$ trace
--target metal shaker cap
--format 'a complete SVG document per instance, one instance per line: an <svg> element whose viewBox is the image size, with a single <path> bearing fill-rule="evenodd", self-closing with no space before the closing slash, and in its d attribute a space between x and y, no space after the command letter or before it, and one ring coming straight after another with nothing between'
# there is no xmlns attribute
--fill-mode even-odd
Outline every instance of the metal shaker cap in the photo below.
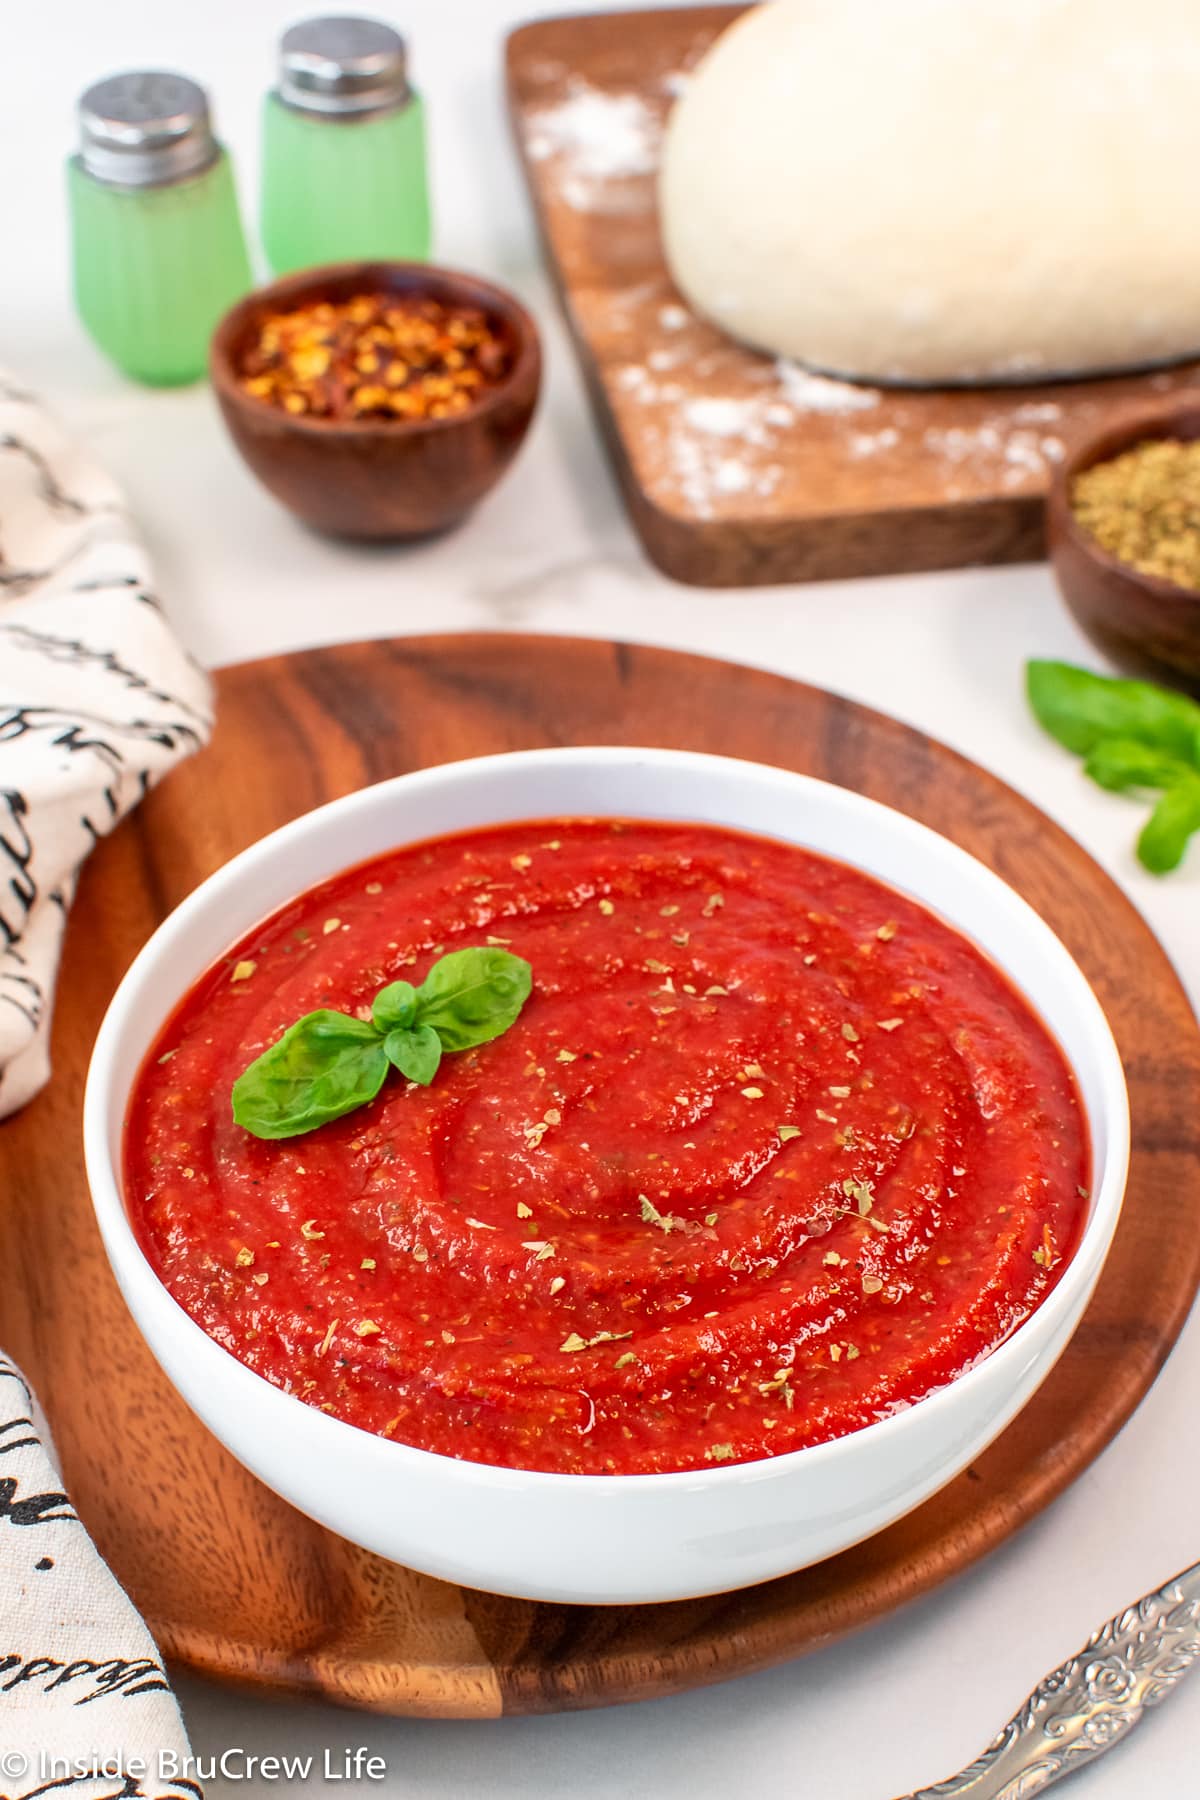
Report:
<svg viewBox="0 0 1200 1800"><path fill-rule="evenodd" d="M129 71L104 79L88 88L78 104L83 168L100 180L120 186L141 187L169 183L198 173L215 160L219 150L212 132L207 96L200 86L184 76L164 71Z"/></svg>
<svg viewBox="0 0 1200 1800"><path fill-rule="evenodd" d="M281 38L278 95L287 105L302 111L324 115L352 116L404 106L410 97L404 39L388 25L369 18L341 15L312 18L290 27Z"/></svg>

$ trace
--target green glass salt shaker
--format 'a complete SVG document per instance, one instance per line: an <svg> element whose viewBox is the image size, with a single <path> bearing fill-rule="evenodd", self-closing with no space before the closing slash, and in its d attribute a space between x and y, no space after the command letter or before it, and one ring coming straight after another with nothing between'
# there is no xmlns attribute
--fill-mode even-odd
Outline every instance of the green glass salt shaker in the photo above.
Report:
<svg viewBox="0 0 1200 1800"><path fill-rule="evenodd" d="M276 275L320 263L374 259L428 260L431 235L422 101L408 81L405 41L390 27L373 19L341 16L310 19L290 27L281 40L278 85L265 99L261 235L269 264Z"/></svg>
<svg viewBox="0 0 1200 1800"><path fill-rule="evenodd" d="M206 371L209 338L219 317L252 283L229 157L213 136L206 94L194 81L158 70L121 73L89 87L79 103L80 149L68 165L75 298L79 314L97 345L127 374L146 384L171 385L194 381Z"/></svg>

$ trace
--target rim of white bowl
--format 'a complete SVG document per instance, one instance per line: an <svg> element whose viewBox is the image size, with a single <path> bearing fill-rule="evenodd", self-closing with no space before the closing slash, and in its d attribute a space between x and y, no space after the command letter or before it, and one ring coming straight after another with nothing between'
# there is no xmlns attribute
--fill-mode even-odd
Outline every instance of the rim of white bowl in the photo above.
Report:
<svg viewBox="0 0 1200 1800"><path fill-rule="evenodd" d="M1027 900L971 853L905 812L821 778L749 759L645 746L558 746L462 759L384 779L312 809L249 845L201 882L157 927L125 972L106 1010L90 1056L83 1112L85 1167L93 1204L110 1259L116 1241L128 1267L171 1312L200 1355L224 1358L228 1374L262 1405L301 1409L311 1430L333 1439L368 1440L400 1470L439 1464L446 1480L508 1488L577 1491L583 1486L616 1494L627 1483L682 1492L702 1486L775 1478L802 1460L808 1468L843 1456L868 1433L875 1444L905 1430L910 1415L956 1404L983 1376L1021 1361L1029 1329L1037 1320L1049 1335L1071 1309L1081 1285L1090 1292L1107 1254L1123 1203L1130 1151L1128 1096L1120 1055L1103 1008L1072 954ZM524 1469L459 1458L389 1439L318 1410L258 1374L208 1334L172 1295L142 1250L125 1204L118 1172L126 1111L114 1143L108 1127L113 1051L144 1005L159 1019L146 1044L203 971L196 971L164 1008L149 991L151 975L193 919L219 904L226 892L301 838L321 834L325 820L378 806L383 790L435 788L520 764L633 766L648 759L666 768L733 770L776 781L798 793L818 789L867 822L882 817L1001 895L1024 933L1032 933L1057 958L1095 1035L1107 1141L1104 1167L1096 1181L1096 1129L1081 1096L1093 1167L1088 1217L1079 1241L1055 1288L1000 1344L936 1389L885 1418L821 1443L713 1468L624 1474L593 1474ZM943 919L1001 971L1055 1042L1059 1042L1033 997L966 928L923 898L845 857L840 859ZM641 816L678 823L699 822L695 814L667 811ZM1079 1079L1073 1060L1059 1045L1075 1080ZM751 836L772 835L726 824ZM422 840L398 838L394 849ZM517 812L511 821L544 816Z"/></svg>

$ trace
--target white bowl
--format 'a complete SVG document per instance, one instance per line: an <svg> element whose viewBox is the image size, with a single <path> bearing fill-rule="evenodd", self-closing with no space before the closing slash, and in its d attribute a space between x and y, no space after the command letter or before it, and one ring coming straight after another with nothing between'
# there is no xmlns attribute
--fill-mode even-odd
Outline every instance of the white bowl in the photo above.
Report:
<svg viewBox="0 0 1200 1800"><path fill-rule="evenodd" d="M1129 1140L1127 1097L1119 1057L1103 1012L1074 959L1029 906L974 858L902 814L827 783L752 763L669 751L603 748L534 751L462 762L380 783L305 815L242 853L200 886L156 931L121 982L95 1044L85 1100L86 1165L100 1227L121 1290L148 1343L180 1394L231 1453L286 1500L339 1534L388 1558L453 1581L527 1598L592 1603L664 1601L709 1594L776 1577L840 1551L895 1521L960 1472L1009 1422L1048 1374L1082 1316L1114 1233L1126 1180ZM515 1471L447 1457L388 1441L323 1414L271 1385L210 1339L169 1295L137 1244L121 1194L121 1136L131 1084L163 1021L192 983L231 943L293 896L354 863L412 841L503 821L605 815L715 823L799 844L853 864L923 903L961 930L1006 971L1055 1035L1076 1072L1090 1131L1093 1174L1089 1215L1079 1247L1046 1301L994 1353L912 1408L842 1439L765 1460L685 1473L600 1476Z"/></svg>

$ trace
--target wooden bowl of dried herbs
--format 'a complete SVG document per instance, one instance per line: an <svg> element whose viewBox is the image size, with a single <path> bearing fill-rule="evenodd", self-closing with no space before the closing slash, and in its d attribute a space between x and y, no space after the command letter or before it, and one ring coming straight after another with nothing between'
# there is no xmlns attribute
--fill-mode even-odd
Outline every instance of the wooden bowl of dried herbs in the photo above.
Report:
<svg viewBox="0 0 1200 1800"><path fill-rule="evenodd" d="M1200 692L1200 390L1182 391L1155 405L1116 415L1099 433L1078 445L1056 471L1047 500L1047 552L1068 606L1089 637L1121 666Z"/></svg>

